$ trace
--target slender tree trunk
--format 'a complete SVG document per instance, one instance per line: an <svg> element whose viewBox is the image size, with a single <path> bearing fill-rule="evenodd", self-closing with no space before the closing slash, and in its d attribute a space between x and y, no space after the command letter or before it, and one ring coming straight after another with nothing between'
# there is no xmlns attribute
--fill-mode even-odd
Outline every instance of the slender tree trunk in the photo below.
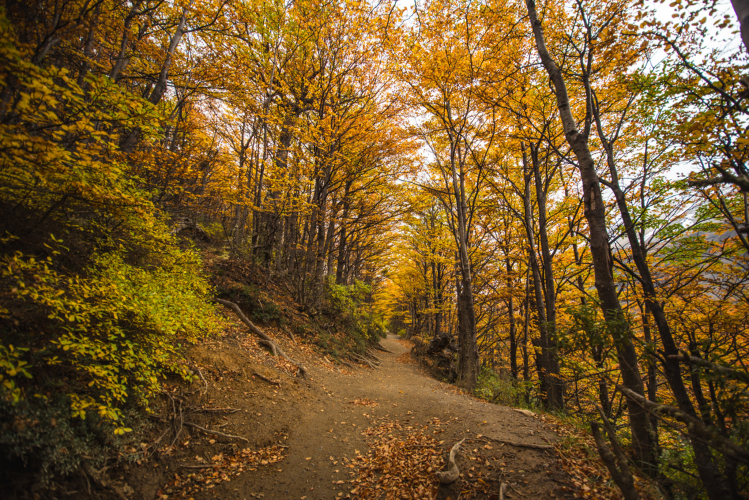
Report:
<svg viewBox="0 0 749 500"><path fill-rule="evenodd" d="M264 211L261 215L262 219L260 239L262 243L262 247L260 255L263 264L270 266L273 258L273 252L282 233L282 219L280 203L282 193L277 187L268 194L264 203ZM289 151L294 135L294 130L293 126L296 120L296 115L290 111L285 117L279 137L279 141L275 156L275 166L278 173L287 173Z"/></svg>
<svg viewBox="0 0 749 500"><path fill-rule="evenodd" d="M540 352L536 356L536 362L540 384L540 391L544 400L544 405L549 408L553 408L553 398L554 388L551 380L552 374L549 365L549 350L548 327L545 304L541 282L540 268L536 252L535 233L533 225L534 216L531 205L530 184L530 177L528 172L526 154L523 146L524 183L523 204L524 225L528 244L528 254L529 260L528 264L531 272L534 296L534 301L537 318L539 337L537 344Z"/></svg>
<svg viewBox="0 0 749 500"><path fill-rule="evenodd" d="M623 381L623 385L639 395L644 395L644 385L639 371L637 354L634 347L624 313L621 307L613 278L612 265L606 225L606 213L594 160L589 150L587 133L581 133L572 114L566 86L562 73L546 49L542 26L537 14L534 0L525 0L538 52L543 64L553 83L558 107L566 139L576 156L583 186L584 212L590 230L590 247L594 268L595 284L604 314L616 344L617 354ZM647 412L632 399L627 397L627 405L633 437L633 445L638 462L648 466L654 463L654 443Z"/></svg>
<svg viewBox="0 0 749 500"><path fill-rule="evenodd" d="M109 74L110 79L115 82L118 80L121 73L127 66L129 62L129 57L126 55L130 41L129 38L131 25L138 12L138 10L143 1L144 0L133 0L130 10L124 21L123 35L121 41L120 48L113 67Z"/></svg>
<svg viewBox="0 0 749 500"><path fill-rule="evenodd" d="M547 407L561 410L564 406L564 385L560 376L560 371L556 338L556 295L551 254L548 241L546 205L546 189L541 177L537 148L531 146L530 149L536 196L538 208L539 240L544 271L543 276L545 292L544 296L546 312L546 337L544 346L546 350L545 359L545 367L548 371L547 376ZM524 163L528 163L524 150Z"/></svg>
<svg viewBox="0 0 749 500"><path fill-rule="evenodd" d="M184 8L177 26L170 40L165 59L162 65L159 75L147 100L154 105L158 104L161 100L166 91L169 71L173 62L174 55L183 35L185 31L187 9L191 3ZM139 140L141 129L132 129L123 142L121 148L125 153L131 153Z"/></svg>
<svg viewBox="0 0 749 500"><path fill-rule="evenodd" d="M623 192L620 186L619 179L614 157L612 142L605 136L597 109L594 110L598 132L606 153L606 157L611 177L610 187L614 194L628 240L633 259L637 268L647 307L652 316L664 349L664 371L671 390L681 411L695 418L698 416L683 380L679 361L672 356L678 356L679 352L663 307L657 297L656 289L649 269L643 244L639 239ZM715 500L726 497L728 490L710 449L694 432L690 430L690 440L696 457L695 464L699 475L711 499Z"/></svg>

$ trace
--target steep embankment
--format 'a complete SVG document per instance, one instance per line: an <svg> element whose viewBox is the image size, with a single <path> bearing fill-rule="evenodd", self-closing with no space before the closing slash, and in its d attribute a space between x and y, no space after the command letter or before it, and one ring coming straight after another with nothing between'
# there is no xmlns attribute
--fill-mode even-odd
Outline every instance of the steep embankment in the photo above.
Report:
<svg viewBox="0 0 749 500"><path fill-rule="evenodd" d="M304 499L349 498L431 498L438 492L434 472L443 469L447 455L454 442L467 438L457 460L463 477L451 487L439 492L439 498L456 498L462 489L462 498L497 498L501 482L508 483L507 498L529 497L548 498L564 494L566 475L559 470L555 451L546 449L557 439L540 417L479 401L423 374L410 357L408 343L391 336L381 344L392 353L380 353L380 367L343 370L307 352L308 381L301 381L269 366L277 361L260 350L246 350L255 341L236 331L221 341L194 349L192 356L207 381L194 384L191 403L184 402L176 422L191 422L208 430L249 439L210 436L194 427L185 427L172 451L164 449L159 460L137 466L130 482L139 484L136 497L147 498L165 494L168 498ZM289 355L303 357L306 350L290 339L282 341ZM256 378L255 372L280 385ZM233 408L225 411L211 411L207 408Z"/></svg>

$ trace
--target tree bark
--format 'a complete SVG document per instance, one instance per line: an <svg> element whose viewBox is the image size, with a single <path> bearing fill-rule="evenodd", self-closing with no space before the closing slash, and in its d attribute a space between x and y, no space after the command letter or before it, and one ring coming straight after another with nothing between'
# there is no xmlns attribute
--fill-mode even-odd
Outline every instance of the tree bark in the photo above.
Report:
<svg viewBox="0 0 749 500"><path fill-rule="evenodd" d="M553 84L558 108L566 139L576 156L583 186L584 212L590 231L590 246L595 278L595 284L604 314L615 341L620 368L624 385L637 395L644 395L644 385L639 371L637 356L618 296L612 272L612 265L606 225L606 213L594 160L589 149L587 133L581 133L572 114L566 85L561 71L551 57L546 47L541 22L538 17L534 0L525 0L539 56ZM633 445L638 462L642 464L653 464L655 458L649 419L646 411L631 397L627 397L627 405L633 437Z"/></svg>
<svg viewBox="0 0 749 500"><path fill-rule="evenodd" d="M697 417L697 413L691 400L682 376L678 356L679 352L663 307L657 296L655 285L646 258L644 243L639 240L627 203L625 195L620 185L613 149L613 143L604 133L597 108L592 107L600 140L605 149L611 180L609 186L614 193L629 244L631 253L639 274L638 280L643 290L647 309L652 316L660 337L665 355L664 372L679 409L692 417ZM695 464L699 475L711 499L725 498L728 493L727 489L711 451L699 437L690 432L690 439L696 457Z"/></svg>
<svg viewBox="0 0 749 500"><path fill-rule="evenodd" d="M547 371L547 407L554 409L562 409L564 405L564 385L560 377L560 371L557 346L555 338L556 332L556 296L551 253L549 248L547 228L546 199L546 188L541 178L538 154L538 149L530 145L531 164L534 178L535 189L538 208L539 236L543 267L544 305L546 310L545 341L543 347L545 351L545 362ZM524 163L528 162L524 150Z"/></svg>

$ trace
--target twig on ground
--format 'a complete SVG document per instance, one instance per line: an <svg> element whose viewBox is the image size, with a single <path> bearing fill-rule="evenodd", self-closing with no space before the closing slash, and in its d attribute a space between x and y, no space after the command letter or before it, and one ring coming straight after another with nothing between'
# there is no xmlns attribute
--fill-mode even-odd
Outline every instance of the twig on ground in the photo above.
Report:
<svg viewBox="0 0 749 500"><path fill-rule="evenodd" d="M249 442L247 438L242 437L223 433L218 431L212 430L207 429L190 422L184 422L183 426L186 426L197 429L205 433L215 435L232 439L237 439L242 441Z"/></svg>

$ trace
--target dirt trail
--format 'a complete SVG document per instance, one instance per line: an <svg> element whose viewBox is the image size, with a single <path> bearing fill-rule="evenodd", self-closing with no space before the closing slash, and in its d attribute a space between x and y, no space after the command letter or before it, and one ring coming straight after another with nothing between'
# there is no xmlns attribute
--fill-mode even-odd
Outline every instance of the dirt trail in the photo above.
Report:
<svg viewBox="0 0 749 500"><path fill-rule="evenodd" d="M279 463L247 472L232 480L195 495L195 499L206 498L325 499L346 498L353 486L349 482L351 469L344 465L368 449L363 430L386 422L399 422L419 428L436 418L445 423L439 435L445 458L451 446L464 437L469 438L457 462L462 471L468 473L470 467L491 464L489 468L484 467L487 488L498 492L500 481L510 483L509 498L551 498L554 494L561 495L558 480L563 477L556 469L554 452L512 446L507 444L474 441L478 435L519 443L545 445L556 440L556 435L543 427L543 421L508 408L482 402L460 393L452 386L441 383L427 376L413 363L406 362L408 349L393 335L381 342L393 354L379 353L382 364L377 370L362 369L346 376L317 364L309 366L312 396L297 400L295 408L283 410L280 397L264 410L277 415L271 421L255 422L258 427L265 426L267 435L288 446L288 456ZM491 495L480 494L477 498L497 498Z"/></svg>

